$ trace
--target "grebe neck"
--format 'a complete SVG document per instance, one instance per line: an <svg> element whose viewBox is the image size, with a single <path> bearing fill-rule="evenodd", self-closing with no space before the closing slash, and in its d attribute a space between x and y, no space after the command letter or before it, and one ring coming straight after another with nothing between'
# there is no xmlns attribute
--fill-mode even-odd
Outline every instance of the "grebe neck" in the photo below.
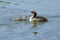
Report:
<svg viewBox="0 0 60 40"><path fill-rule="evenodd" d="M31 22L32 20L34 17L35 16L31 16L30 19Z"/></svg>

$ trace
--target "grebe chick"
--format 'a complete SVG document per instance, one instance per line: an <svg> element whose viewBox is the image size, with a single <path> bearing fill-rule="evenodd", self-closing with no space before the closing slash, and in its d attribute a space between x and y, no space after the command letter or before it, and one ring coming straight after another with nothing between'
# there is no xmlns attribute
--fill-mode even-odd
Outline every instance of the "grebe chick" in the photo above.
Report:
<svg viewBox="0 0 60 40"><path fill-rule="evenodd" d="M45 17L37 16L37 13L35 11L31 11L31 12L30 22L34 21L39 22L43 21L42 22L48 21Z"/></svg>
<svg viewBox="0 0 60 40"><path fill-rule="evenodd" d="M27 20L27 16L23 16L22 19L23 20Z"/></svg>
<svg viewBox="0 0 60 40"><path fill-rule="evenodd" d="M18 18L14 18L11 20L16 21L21 21L23 19L19 17Z"/></svg>
<svg viewBox="0 0 60 40"><path fill-rule="evenodd" d="M27 16L22 16L24 17L20 17L12 19L14 21L18 21L27 20Z"/></svg>

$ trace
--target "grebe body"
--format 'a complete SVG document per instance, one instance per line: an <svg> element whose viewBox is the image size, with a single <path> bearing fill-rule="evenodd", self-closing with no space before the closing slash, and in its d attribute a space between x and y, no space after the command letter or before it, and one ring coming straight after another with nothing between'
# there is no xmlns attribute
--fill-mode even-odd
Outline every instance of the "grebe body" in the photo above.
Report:
<svg viewBox="0 0 60 40"><path fill-rule="evenodd" d="M47 18L41 16L37 16L37 13L34 11L31 12L30 22L34 21L39 22L43 21L42 22L48 21Z"/></svg>

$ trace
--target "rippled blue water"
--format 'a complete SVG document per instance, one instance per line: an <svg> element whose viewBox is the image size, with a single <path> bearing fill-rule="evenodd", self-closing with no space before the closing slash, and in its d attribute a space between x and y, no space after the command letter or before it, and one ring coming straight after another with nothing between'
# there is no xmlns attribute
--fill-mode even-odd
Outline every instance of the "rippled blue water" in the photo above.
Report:
<svg viewBox="0 0 60 40"><path fill-rule="evenodd" d="M0 0L0 40L60 40L60 0ZM38 16L43 16L47 18L48 20L48 22L44 23L31 24L28 20L27 22L21 21L12 21L11 19L18 17L21 17L25 15L28 16L29 19L30 12L33 10L35 10L38 14ZM32 32L38 32L36 35Z"/></svg>

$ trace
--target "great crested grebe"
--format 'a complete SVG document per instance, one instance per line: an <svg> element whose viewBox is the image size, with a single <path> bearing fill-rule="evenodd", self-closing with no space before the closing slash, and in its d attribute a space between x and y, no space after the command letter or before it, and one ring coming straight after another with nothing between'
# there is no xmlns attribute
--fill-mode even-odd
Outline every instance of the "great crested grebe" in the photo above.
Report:
<svg viewBox="0 0 60 40"><path fill-rule="evenodd" d="M35 11L31 11L31 12L30 22L34 21L39 22L43 21L42 22L48 21L45 17L37 16L37 13Z"/></svg>

